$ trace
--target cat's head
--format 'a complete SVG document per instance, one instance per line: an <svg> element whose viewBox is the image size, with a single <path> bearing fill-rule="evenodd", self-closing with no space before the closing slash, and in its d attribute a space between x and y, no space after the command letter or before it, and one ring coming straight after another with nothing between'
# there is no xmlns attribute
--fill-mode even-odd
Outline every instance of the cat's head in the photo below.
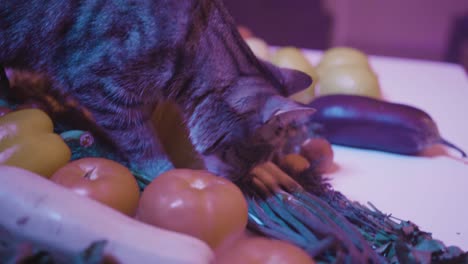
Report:
<svg viewBox="0 0 468 264"><path fill-rule="evenodd" d="M315 110L295 102L281 95L285 93L292 93L309 86L311 82L310 77L298 71L281 69L273 67L273 74L282 76L275 80L279 85L280 90L268 81L264 82L260 80L247 80L236 88L229 97L231 107L239 112L239 118L234 129L229 130L217 148L204 155L205 167L212 172L238 182L244 177L248 178L249 172L254 166L269 160L282 149L291 136L297 137L303 124L308 121L310 116Z"/></svg>
<svg viewBox="0 0 468 264"><path fill-rule="evenodd" d="M315 110L295 103L283 97L276 96L268 99L261 110L258 113L259 123L252 127L252 132L241 140L236 140L222 146L209 155L204 155L204 160L206 168L214 173L228 178L234 181L242 180L243 177L248 177L249 172L254 166L272 159L274 155L279 154L283 150L283 146L290 140L295 140L299 137L305 139L305 135L297 135L304 130L301 129Z"/></svg>

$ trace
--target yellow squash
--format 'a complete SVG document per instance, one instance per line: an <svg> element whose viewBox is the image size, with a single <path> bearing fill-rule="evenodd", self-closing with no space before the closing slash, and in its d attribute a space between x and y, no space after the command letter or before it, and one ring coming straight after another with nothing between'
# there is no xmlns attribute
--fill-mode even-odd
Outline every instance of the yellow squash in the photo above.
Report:
<svg viewBox="0 0 468 264"><path fill-rule="evenodd" d="M8 165L23 168L41 175L48 178L59 168L65 165L71 159L71 151L62 138L53 132L53 124L51 119L44 111L37 109L26 109L12 112L11 112L0 118L0 164Z"/></svg>

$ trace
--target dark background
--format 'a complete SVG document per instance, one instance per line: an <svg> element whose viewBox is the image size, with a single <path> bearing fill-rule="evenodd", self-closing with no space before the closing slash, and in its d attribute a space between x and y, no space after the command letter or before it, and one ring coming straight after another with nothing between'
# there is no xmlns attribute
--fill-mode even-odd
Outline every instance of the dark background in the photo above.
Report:
<svg viewBox="0 0 468 264"><path fill-rule="evenodd" d="M393 0L389 1L369 0L237 0L224 0L227 7L239 25L246 26L257 36L264 39L270 45L284 46L289 45L305 48L322 50L334 46L351 46L362 50L369 54L460 63L468 69L468 0Z"/></svg>
<svg viewBox="0 0 468 264"><path fill-rule="evenodd" d="M274 0L259 0L255 1L237 0L224 0L231 13L239 24L247 27L257 35L272 44L281 46L292 45L316 49L324 49L331 45L331 27L332 19L322 5L321 1L307 0L294 0L290 1Z"/></svg>

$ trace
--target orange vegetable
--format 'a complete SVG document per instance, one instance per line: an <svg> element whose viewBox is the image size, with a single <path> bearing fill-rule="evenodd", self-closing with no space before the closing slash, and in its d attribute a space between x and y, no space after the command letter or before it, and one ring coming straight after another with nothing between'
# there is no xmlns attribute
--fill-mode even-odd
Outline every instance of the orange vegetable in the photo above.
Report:
<svg viewBox="0 0 468 264"><path fill-rule="evenodd" d="M305 251L298 247L283 241L270 239L261 237L252 237L250 238L238 240L229 250L223 251L224 252L216 257L215 264L235 264L239 263L246 264L275 264L279 263L286 264L311 264L315 263L309 255Z"/></svg>
<svg viewBox="0 0 468 264"><path fill-rule="evenodd" d="M139 187L132 173L124 166L114 161L103 158L83 158L69 163L64 166L54 173L51 180L70 189L80 195L84 195L109 206L121 212L130 216L134 215L138 205L139 195Z"/></svg>
<svg viewBox="0 0 468 264"><path fill-rule="evenodd" d="M318 173L321 174L325 173L331 169L333 165L334 153L331 145L329 141L323 138L316 137L307 139L301 146L300 154L304 157L309 161L311 165L313 170Z"/></svg>
<svg viewBox="0 0 468 264"><path fill-rule="evenodd" d="M240 189L234 184L226 179L219 177L208 172L200 170L175 169L160 175L148 185L142 194L137 214L137 219L155 226L191 235L204 241L213 248L217 248L223 241L233 235L237 235L245 230L247 222L247 203Z"/></svg>

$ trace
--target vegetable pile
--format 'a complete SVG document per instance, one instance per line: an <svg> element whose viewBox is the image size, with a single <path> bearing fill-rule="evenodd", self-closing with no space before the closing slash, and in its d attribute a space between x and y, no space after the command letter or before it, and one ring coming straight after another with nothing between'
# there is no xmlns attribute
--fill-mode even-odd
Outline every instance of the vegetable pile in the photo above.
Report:
<svg viewBox="0 0 468 264"><path fill-rule="evenodd" d="M365 206L349 200L330 186L321 175L334 169L332 144L337 144L414 155L432 144L441 143L457 149L465 157L464 152L441 137L433 120L422 110L382 101L378 80L362 52L349 48L335 48L327 51L316 68L310 64L299 49L292 47L280 49L271 54L265 41L250 39L248 43L260 57L277 65L302 70L316 80L310 87L292 96L296 100L316 108L317 112L302 129L307 131L306 138L292 142L282 156L250 173L260 175L267 182L280 177L288 177L298 188L270 185L259 189L248 183L235 184L199 169L196 159L178 157L177 166L190 169L176 169L161 175L151 183L139 181L138 174L127 169L126 165L118 162L111 149L88 132L83 131L50 115L43 103L32 103L21 97L11 97L11 89L3 76L0 80L0 198L8 217L0 219L0 231L5 230L12 235L0 241L0 259L8 259L13 262L47 260L51 263L68 263L77 259L83 263L100 263L110 257L126 263L151 263L157 261L167 263L277 263L279 258L286 263L460 263L468 262L468 254L454 246L446 246L412 223L387 215L371 205ZM363 137L367 130L381 129L376 137ZM393 141L388 141L388 133L400 135Z"/></svg>
<svg viewBox="0 0 468 264"><path fill-rule="evenodd" d="M258 240L245 235L248 218L247 202L241 190L233 183L203 170L177 169L166 172L147 185L141 182L125 165L115 161L113 151L89 132L75 130L68 124L57 122L39 102L26 105L10 96L11 88L3 86L1 90L0 97L3 114L0 118L0 130L4 136L0 139L0 155L3 159L0 163L0 208L7 217L0 218L0 230L7 232L8 236L0 236L0 259L14 263L105 263L116 260L120 263L228 263L224 252L217 249L241 240L248 244L258 244L271 250L264 250L263 263L273 263L279 255L284 261L291 263L313 263L311 257L302 249L290 243L265 238ZM228 252L246 260L252 252L243 246L237 246ZM14 147L31 139L40 146L19 152ZM54 141L41 139L43 134L53 136ZM279 251L272 255L267 253L274 248Z"/></svg>

